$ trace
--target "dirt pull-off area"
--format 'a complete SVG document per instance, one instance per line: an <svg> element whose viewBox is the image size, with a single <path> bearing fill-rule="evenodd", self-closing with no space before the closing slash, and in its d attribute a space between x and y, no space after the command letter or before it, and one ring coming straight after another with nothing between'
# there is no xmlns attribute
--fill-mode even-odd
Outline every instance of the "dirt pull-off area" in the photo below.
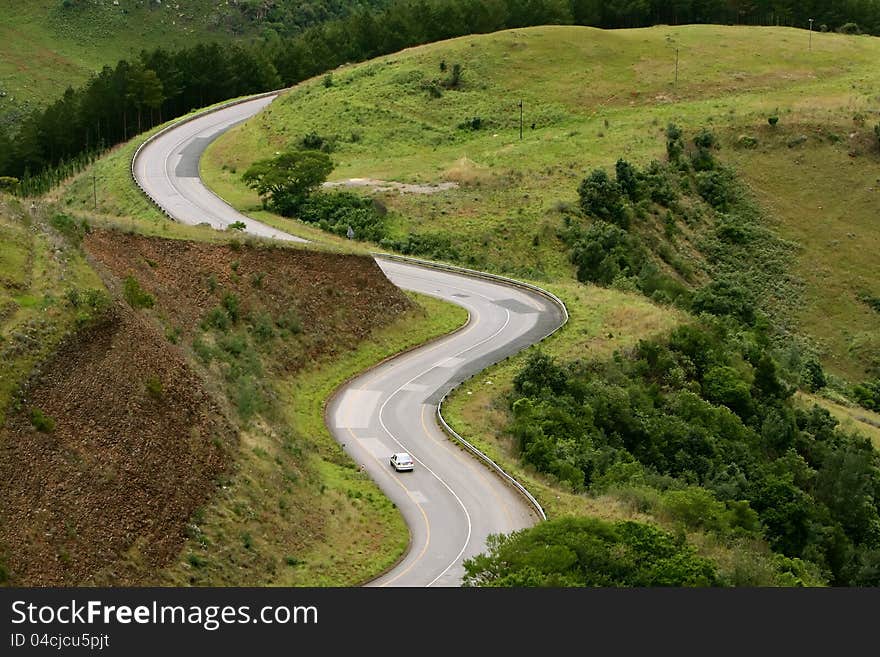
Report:
<svg viewBox="0 0 880 657"><path fill-rule="evenodd" d="M12 415L0 433L0 497L2 501L0 537L9 582L15 585L44 586L112 583L116 585L140 583L146 574L175 556L184 539L185 525L192 512L211 498L217 476L230 464L230 449L237 441L235 429L225 421L182 354L170 345L146 320L128 309L116 308L98 323L65 343L24 395L21 412ZM43 420L33 421L37 411Z"/></svg>

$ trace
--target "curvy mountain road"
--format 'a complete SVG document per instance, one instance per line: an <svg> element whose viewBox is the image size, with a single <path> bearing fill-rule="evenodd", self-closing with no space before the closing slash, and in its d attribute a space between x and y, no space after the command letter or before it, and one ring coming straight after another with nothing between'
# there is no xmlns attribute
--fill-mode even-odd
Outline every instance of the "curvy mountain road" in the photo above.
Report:
<svg viewBox="0 0 880 657"><path fill-rule="evenodd" d="M411 534L410 547L402 561L370 586L457 586L462 582L463 560L484 550L488 534L505 533L533 525L538 516L523 496L482 463L451 441L436 422L437 405L444 394L469 376L545 337L564 322L564 310L544 295L506 283L379 257L377 262L391 281L402 288L437 297L466 308L471 316L468 325L456 333L391 360L346 384L334 397L327 410L327 424L346 452L362 466L403 513ZM200 157L210 142L235 125L254 115L275 98L270 96L219 109L167 129L145 144L134 157L132 169L136 181L152 200L174 218L188 224L208 223L220 229L236 221L245 222L247 232L276 239L301 240L238 213L206 188L198 177ZM416 461L413 472L396 473L389 463L391 453L407 450Z"/></svg>

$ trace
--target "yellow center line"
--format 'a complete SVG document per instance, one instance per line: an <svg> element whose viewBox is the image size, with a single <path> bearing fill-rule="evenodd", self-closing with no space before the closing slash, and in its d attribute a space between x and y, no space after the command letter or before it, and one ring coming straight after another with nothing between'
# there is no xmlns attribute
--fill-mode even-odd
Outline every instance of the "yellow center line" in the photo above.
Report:
<svg viewBox="0 0 880 657"><path fill-rule="evenodd" d="M430 524L428 517L424 509L413 497L397 476L392 476L391 479L402 488L406 495L419 510L424 518L426 531L426 538L424 547L414 561L403 571L380 586L384 587L396 581L410 571L415 564L424 556L429 546L431 537ZM383 467L383 463L365 447L361 446L371 459L376 462L379 467ZM358 438L350 427L346 428L353 440L358 441Z"/></svg>

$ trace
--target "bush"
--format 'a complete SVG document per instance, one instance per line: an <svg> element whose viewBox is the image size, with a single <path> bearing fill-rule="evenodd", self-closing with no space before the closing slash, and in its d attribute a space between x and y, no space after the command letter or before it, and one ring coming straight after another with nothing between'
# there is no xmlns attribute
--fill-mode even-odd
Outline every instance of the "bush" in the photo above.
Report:
<svg viewBox="0 0 880 657"><path fill-rule="evenodd" d="M768 117L768 124L773 127L774 127L778 124L779 118L777 115L772 115Z"/></svg>
<svg viewBox="0 0 880 657"><path fill-rule="evenodd" d="M386 239L381 240L380 244L383 248L396 251L404 255L419 256L440 260L455 261L461 260L461 252L454 246L451 238L444 234L419 234L411 233L401 240Z"/></svg>
<svg viewBox="0 0 880 657"><path fill-rule="evenodd" d="M755 149L758 145L758 141L755 137L748 135L739 135L736 141L736 147L744 149Z"/></svg>
<svg viewBox="0 0 880 657"><path fill-rule="evenodd" d="M729 172L723 169L701 171L696 174L697 191L704 200L717 210L727 212L737 198L737 190L734 178Z"/></svg>
<svg viewBox="0 0 880 657"><path fill-rule="evenodd" d="M75 245L79 245L84 237L90 230L90 226L86 220L80 220L65 214L57 213L51 218L50 222L54 229L66 238L71 243Z"/></svg>
<svg viewBox="0 0 880 657"><path fill-rule="evenodd" d="M150 376L145 383L145 388L149 396L157 400L162 399L164 392L164 387L160 379L155 376Z"/></svg>
<svg viewBox="0 0 880 657"><path fill-rule="evenodd" d="M801 373L801 381L808 391L813 392L817 392L827 386L827 378L820 362L813 357L804 363Z"/></svg>
<svg viewBox="0 0 880 657"><path fill-rule="evenodd" d="M840 26L837 31L841 34L848 35L858 35L862 33L862 32L858 24L853 22L849 22Z"/></svg>
<svg viewBox="0 0 880 657"><path fill-rule="evenodd" d="M130 275L125 278L123 288L123 294L124 298L131 307L137 309L154 307L154 297L142 289L139 283L133 276Z"/></svg>
<svg viewBox="0 0 880 657"><path fill-rule="evenodd" d="M696 555L693 547L652 525L633 522L611 522L594 518L566 517L541 523L535 527L504 535L496 535L489 538L486 552L465 561L464 586L513 587L576 587L715 586L721 583L713 562Z"/></svg>
<svg viewBox="0 0 880 657"><path fill-rule="evenodd" d="M624 194L633 202L637 202L640 198L640 194L639 175L635 168L628 162L620 158L615 165L616 180L619 187Z"/></svg>
<svg viewBox="0 0 880 657"><path fill-rule="evenodd" d="M748 290L741 282L722 278L710 283L695 293L692 302L692 310L697 313L704 312L720 316L732 316L747 325L754 325L756 317L754 303Z"/></svg>
<svg viewBox="0 0 880 657"><path fill-rule="evenodd" d="M318 225L322 230L345 237L350 226L353 231L355 240L380 242L386 235L386 221L371 199L359 196L350 192L321 192L311 196L300 206L296 214L297 218L304 222Z"/></svg>
<svg viewBox="0 0 880 657"><path fill-rule="evenodd" d="M578 267L577 276L579 281L610 285L616 278L633 276L640 272L646 256L643 248L638 240L616 225L601 221L595 221L581 238L574 245L569 259Z"/></svg>
<svg viewBox="0 0 880 657"><path fill-rule="evenodd" d="M17 192L19 187L19 181L17 178L8 176L0 176L0 192L12 193L13 194Z"/></svg>
<svg viewBox="0 0 880 657"><path fill-rule="evenodd" d="M879 148L880 146L880 123L879 123L874 126L874 133L877 140L878 146Z"/></svg>
<svg viewBox="0 0 880 657"><path fill-rule="evenodd" d="M667 156L670 163L678 163L684 151L684 145L682 131L674 124L669 124L666 130L666 137L667 141L666 145L667 151Z"/></svg>
<svg viewBox="0 0 880 657"><path fill-rule="evenodd" d="M880 378L872 381L867 381L854 387L853 392L853 396L859 405L869 410L880 412Z"/></svg>
<svg viewBox="0 0 880 657"><path fill-rule="evenodd" d="M619 184L610 178L603 169L596 169L588 177L583 180L578 189L581 208L585 213L624 228L628 227L629 221L623 201L622 190Z"/></svg>
<svg viewBox="0 0 880 657"><path fill-rule="evenodd" d="M45 414L41 409L35 407L30 410L30 421L33 427L38 431L44 433L50 433L54 431L56 424L53 418Z"/></svg>
<svg viewBox="0 0 880 657"><path fill-rule="evenodd" d="M480 130L483 126L483 121L481 117L476 116L459 124L458 129L467 129L475 131Z"/></svg>

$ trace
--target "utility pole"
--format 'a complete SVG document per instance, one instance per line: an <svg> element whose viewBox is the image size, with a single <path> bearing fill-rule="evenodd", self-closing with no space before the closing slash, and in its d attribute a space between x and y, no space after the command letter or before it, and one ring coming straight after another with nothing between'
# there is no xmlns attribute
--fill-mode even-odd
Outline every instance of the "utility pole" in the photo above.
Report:
<svg viewBox="0 0 880 657"><path fill-rule="evenodd" d="M96 183L96 173L93 169L93 191L94 205L94 209L97 210L97 204Z"/></svg>
<svg viewBox="0 0 880 657"><path fill-rule="evenodd" d="M811 52L812 46L811 48L812 40L812 31L814 19L813 18L809 18L809 49Z"/></svg>
<svg viewBox="0 0 880 657"><path fill-rule="evenodd" d="M524 139L523 138L523 101L521 100L519 101L520 115L520 140Z"/></svg>

